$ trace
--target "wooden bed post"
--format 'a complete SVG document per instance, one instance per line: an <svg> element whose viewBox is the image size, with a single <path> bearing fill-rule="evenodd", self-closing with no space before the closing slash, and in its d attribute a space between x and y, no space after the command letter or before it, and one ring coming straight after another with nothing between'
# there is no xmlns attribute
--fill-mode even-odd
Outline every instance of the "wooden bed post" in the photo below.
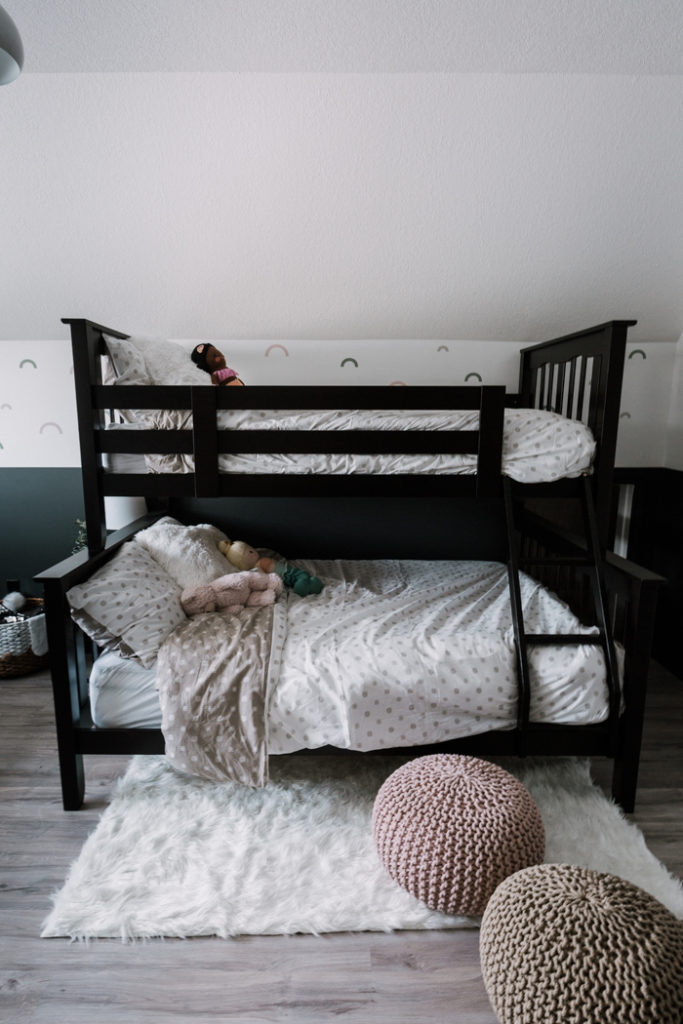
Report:
<svg viewBox="0 0 683 1024"><path fill-rule="evenodd" d="M630 562L619 559L620 564L628 567L629 572L626 581L628 592L624 630L626 653L624 672L624 712L620 718L612 781L612 797L627 812L632 812L635 805L651 647L654 630L657 598L660 585L665 582L663 578ZM617 563L617 556L608 555L606 566L608 585L613 582L610 578Z"/></svg>
<svg viewBox="0 0 683 1024"><path fill-rule="evenodd" d="M80 716L80 689L78 655L74 641L72 623L64 611L65 598L60 579L45 575L35 578L44 585L46 623L55 708L56 726L63 805L65 810L77 810L82 806L85 790L85 780L82 754L77 750L76 731Z"/></svg>
<svg viewBox="0 0 683 1024"><path fill-rule="evenodd" d="M99 380L96 364L97 347L90 335L89 324L87 320L70 320L74 374L83 484L87 544L91 555L103 549L106 536L106 527L104 509L104 499L98 480L99 461L95 446L95 436L90 392L91 382Z"/></svg>
<svg viewBox="0 0 683 1024"><path fill-rule="evenodd" d="M104 497L101 481L101 466L95 442L96 438L95 428L97 420L101 428L104 424L102 411L93 407L91 388L93 384L101 381L99 360L103 352L102 332L106 332L117 338L127 338L125 334L103 327L85 319L62 318L62 322L70 325L72 345L74 380L80 447L87 543L89 552L93 554L103 550L107 534L104 506Z"/></svg>
<svg viewBox="0 0 683 1024"><path fill-rule="evenodd" d="M622 383L625 360L625 350L628 328L634 325L636 321L612 321L606 335L607 353L601 355L598 370L592 382L591 408L595 410L595 420L591 425L598 442L596 460L592 478L597 517L598 534L602 548L608 548L613 541L614 517L615 507L613 498L614 474Z"/></svg>

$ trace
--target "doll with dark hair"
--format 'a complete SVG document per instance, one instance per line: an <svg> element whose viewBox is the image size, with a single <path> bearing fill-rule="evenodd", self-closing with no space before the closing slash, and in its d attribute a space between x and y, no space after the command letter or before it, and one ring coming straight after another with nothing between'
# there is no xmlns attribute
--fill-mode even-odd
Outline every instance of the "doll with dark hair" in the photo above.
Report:
<svg viewBox="0 0 683 1024"><path fill-rule="evenodd" d="M244 386L243 382L237 375L236 371L227 366L225 356L213 345L209 343L200 343L192 350L191 359L199 368L210 374L212 383L218 386Z"/></svg>

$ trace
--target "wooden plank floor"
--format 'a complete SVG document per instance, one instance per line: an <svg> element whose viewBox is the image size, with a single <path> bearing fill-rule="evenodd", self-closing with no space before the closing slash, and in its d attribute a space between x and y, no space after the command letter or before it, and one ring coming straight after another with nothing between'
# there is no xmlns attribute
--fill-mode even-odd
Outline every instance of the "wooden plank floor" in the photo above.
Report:
<svg viewBox="0 0 683 1024"><path fill-rule="evenodd" d="M478 931L245 938L225 941L216 939L171 940L126 944L100 939L87 945L39 938L41 923L49 908L49 895L61 886L67 870L109 799L112 784L125 768L127 758L87 758L87 807L76 813L63 813L60 798L50 690L46 673L15 680L0 679L0 1021L15 1024L172 1024L176 1022L215 1022L316 1024L338 1018L363 1024L428 1024L453 1020L467 1024L496 1024L479 975ZM653 852L679 877L683 876L683 684L656 665L652 668L639 796L634 820L640 825ZM594 773L600 784L608 785L609 771L606 763L595 763Z"/></svg>

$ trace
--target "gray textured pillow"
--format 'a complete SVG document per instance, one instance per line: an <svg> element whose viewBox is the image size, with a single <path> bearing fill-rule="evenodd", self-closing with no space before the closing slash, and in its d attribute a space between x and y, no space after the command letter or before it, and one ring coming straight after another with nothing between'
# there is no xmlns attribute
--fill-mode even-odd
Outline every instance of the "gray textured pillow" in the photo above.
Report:
<svg viewBox="0 0 683 1024"><path fill-rule="evenodd" d="M133 540L125 543L113 558L84 583L71 588L66 595L73 619L97 645L117 647L123 656L133 658L146 668L153 665L162 642L174 628L186 619L180 601L181 589L158 562L140 545Z"/></svg>
<svg viewBox="0 0 683 1024"><path fill-rule="evenodd" d="M104 337L109 357L108 361L111 365L111 374L107 370L104 382L108 384L131 385L147 385L151 383L142 354L137 345L129 339L119 339L111 337L105 334ZM143 427L149 424L148 413L142 410L126 409L118 409L120 417L124 422Z"/></svg>

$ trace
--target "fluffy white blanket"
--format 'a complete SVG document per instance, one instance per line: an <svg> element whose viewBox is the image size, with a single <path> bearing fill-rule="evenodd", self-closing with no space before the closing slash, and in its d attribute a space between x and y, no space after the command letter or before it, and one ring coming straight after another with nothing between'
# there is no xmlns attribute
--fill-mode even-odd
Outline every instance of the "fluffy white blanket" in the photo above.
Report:
<svg viewBox="0 0 683 1024"><path fill-rule="evenodd" d="M134 539L154 557L181 588L206 584L225 574L238 571L218 549L218 543L227 539L227 535L213 525L201 524L186 526L171 517L163 517L150 527L137 533Z"/></svg>
<svg viewBox="0 0 683 1024"><path fill-rule="evenodd" d="M478 919L449 917L432 911L398 886L385 871L374 848L371 823L373 803L382 781L406 759L391 757L301 755L272 759L270 784L263 789L251 789L232 783L214 784L175 772L163 757L135 757L111 804L83 848L44 925L43 936L118 937L314 933L345 931L476 927ZM539 806L546 830L546 861L580 865L621 876L647 890L683 918L683 888L647 848L641 832L591 783L588 762L557 759L553 762L501 761L525 784Z"/></svg>

